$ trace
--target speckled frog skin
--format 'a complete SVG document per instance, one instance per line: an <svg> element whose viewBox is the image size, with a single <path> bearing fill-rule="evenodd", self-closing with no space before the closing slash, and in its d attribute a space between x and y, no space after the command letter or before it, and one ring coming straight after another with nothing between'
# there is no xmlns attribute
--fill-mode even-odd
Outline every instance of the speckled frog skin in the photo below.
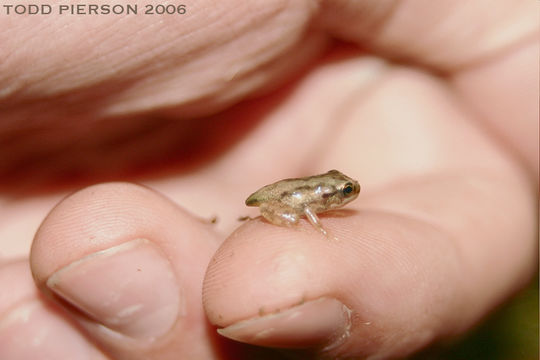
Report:
<svg viewBox="0 0 540 360"><path fill-rule="evenodd" d="M258 206L263 217L273 224L284 226L290 226L296 224L300 216L305 215L312 225L326 235L326 231L322 226L316 214L341 207L345 205L356 198L360 191L360 186L357 181L336 170L332 170L323 174L300 178L285 179L263 187L248 197L245 202L247 206Z"/></svg>

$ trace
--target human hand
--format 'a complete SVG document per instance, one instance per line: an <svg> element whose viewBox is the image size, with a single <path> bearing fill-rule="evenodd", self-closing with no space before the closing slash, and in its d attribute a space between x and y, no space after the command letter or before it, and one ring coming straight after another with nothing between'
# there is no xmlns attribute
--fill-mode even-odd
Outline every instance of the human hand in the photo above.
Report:
<svg viewBox="0 0 540 360"><path fill-rule="evenodd" d="M152 359L276 358L277 354L220 339L206 319L224 330L223 334L250 344L278 347L295 345L315 355L402 357L437 339L461 333L526 282L536 266L536 228L537 134L532 107L536 100L536 12L510 2L443 9L441 3L388 5L379 2L354 4L340 10L338 3L267 3L256 10L245 4L188 4L184 18L157 17L77 17L23 18L3 17L2 48L0 122L4 204L0 223L5 261L0 271L0 283L5 290L0 298L0 358L31 358ZM329 242L303 221L296 230L277 227L257 218L237 228L236 217L249 213L242 200L261 185L286 177L314 174L336 168L361 181L362 193L348 208L355 211L320 216L323 223L339 240ZM9 260L26 251L33 230L63 193L36 188L60 184L66 174L76 173L85 182L106 178L142 179L182 207L146 188L122 183L91 186L64 199L49 213L35 236L29 261L39 292L31 279L27 260ZM329 36L354 42L370 52L332 43ZM200 220L215 215L220 219L216 226ZM406 64L390 63L389 58L406 59ZM27 47L20 47L20 37L28 38Z"/></svg>

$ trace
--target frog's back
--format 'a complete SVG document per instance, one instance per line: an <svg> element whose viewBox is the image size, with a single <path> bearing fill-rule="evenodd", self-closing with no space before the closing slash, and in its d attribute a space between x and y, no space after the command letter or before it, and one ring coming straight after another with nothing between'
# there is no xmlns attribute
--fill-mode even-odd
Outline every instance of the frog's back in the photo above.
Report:
<svg viewBox="0 0 540 360"><path fill-rule="evenodd" d="M290 190L298 187L302 183L302 179L290 178L292 179L285 179L269 185L264 186L252 194L246 199L245 204L248 206L259 206L263 203L273 201L278 201Z"/></svg>

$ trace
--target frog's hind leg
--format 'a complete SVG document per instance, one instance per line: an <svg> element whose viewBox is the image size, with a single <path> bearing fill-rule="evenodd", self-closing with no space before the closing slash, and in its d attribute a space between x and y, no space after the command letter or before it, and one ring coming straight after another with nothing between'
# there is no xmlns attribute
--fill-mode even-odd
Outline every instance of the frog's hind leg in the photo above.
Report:
<svg viewBox="0 0 540 360"><path fill-rule="evenodd" d="M328 237L328 232L325 230L315 212L313 212L309 207L305 207L307 208L304 208L304 213L309 222L324 235Z"/></svg>
<svg viewBox="0 0 540 360"><path fill-rule="evenodd" d="M260 204L259 209L263 217L271 223L277 225L290 227L298 223L299 216L290 209L284 208L279 203L271 202Z"/></svg>

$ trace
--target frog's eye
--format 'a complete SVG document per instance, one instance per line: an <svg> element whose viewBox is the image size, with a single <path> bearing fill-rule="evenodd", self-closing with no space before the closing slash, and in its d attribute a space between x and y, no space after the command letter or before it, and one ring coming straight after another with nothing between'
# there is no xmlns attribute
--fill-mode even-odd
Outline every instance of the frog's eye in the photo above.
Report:
<svg viewBox="0 0 540 360"><path fill-rule="evenodd" d="M351 183L347 183L343 188L343 194L346 196L350 195L353 191L354 189L352 184Z"/></svg>

